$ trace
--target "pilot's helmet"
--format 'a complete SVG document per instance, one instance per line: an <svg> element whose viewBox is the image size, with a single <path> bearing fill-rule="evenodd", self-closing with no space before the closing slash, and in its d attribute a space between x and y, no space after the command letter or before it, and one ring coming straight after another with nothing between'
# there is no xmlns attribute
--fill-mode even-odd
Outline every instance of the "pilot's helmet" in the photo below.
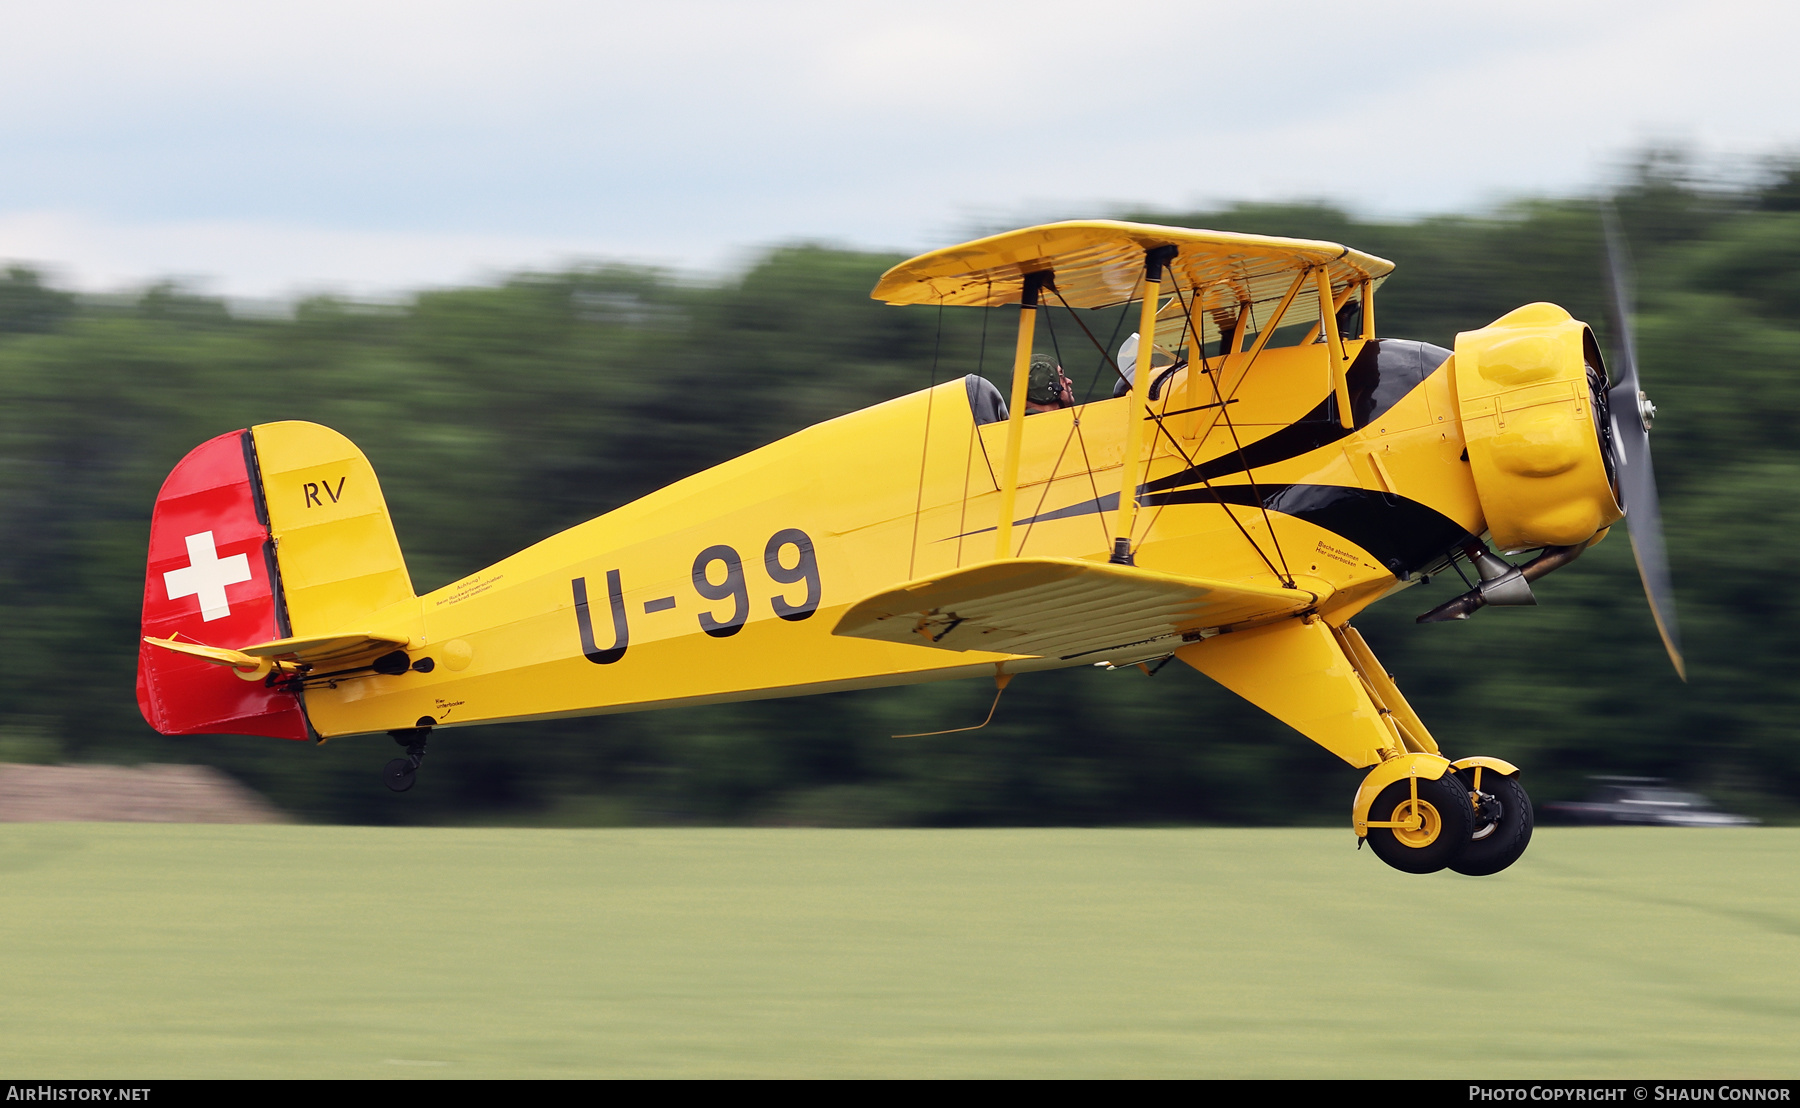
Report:
<svg viewBox="0 0 1800 1108"><path fill-rule="evenodd" d="M1117 357L1117 365L1127 381L1135 381L1135 373L1140 339L1138 333L1133 333L1120 347ZM1159 344L1153 343L1151 365L1153 371L1162 369L1175 364L1175 358L1168 350Z"/></svg>
<svg viewBox="0 0 1800 1108"><path fill-rule="evenodd" d="M1026 397L1029 402L1048 405L1061 403L1062 386L1059 378L1057 362L1049 354L1034 354L1029 363L1029 379Z"/></svg>

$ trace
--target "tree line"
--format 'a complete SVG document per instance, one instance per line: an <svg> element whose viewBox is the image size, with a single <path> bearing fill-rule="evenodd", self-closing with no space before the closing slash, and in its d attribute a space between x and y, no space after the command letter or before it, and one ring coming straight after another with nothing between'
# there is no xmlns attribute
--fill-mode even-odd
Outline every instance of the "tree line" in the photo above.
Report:
<svg viewBox="0 0 1800 1108"><path fill-rule="evenodd" d="M987 730L926 738L889 738L979 720L992 690L974 682L444 732L412 793L388 795L377 770L395 751L380 737L312 746L238 737L160 738L140 720L132 691L149 513L162 477L192 445L227 430L279 419L317 420L355 439L379 473L416 586L422 593L670 482L821 420L972 371L1005 382L1010 317L880 306L867 293L896 256L803 244L771 248L741 272L707 281L642 267L598 265L377 302L318 296L279 316L235 314L225 302L170 283L115 297L74 294L17 265L0 280L0 761L205 762L224 768L303 819L371 823L785 823L863 825L1341 822L1359 774L1179 664L1158 672L1074 670L1018 678ZM1665 776L1771 819L1799 816L1800 610L1780 571L1800 540L1800 170L1787 166L1729 185L1697 180L1680 164L1650 158L1613 196L1635 253L1642 373L1660 412L1652 438L1691 680L1682 685L1663 656L1622 533L1538 585L1538 608L1484 611L1466 623L1414 626L1412 617L1463 589L1458 580L1413 589L1359 616L1358 625L1448 750L1513 759L1539 801L1579 795L1594 772ZM1533 199L1477 214L1405 221L1364 219L1326 205L1241 205L1205 212L1130 211L1124 218L1341 241L1398 263L1377 302L1379 333L1445 344L1523 303L1551 299L1604 330L1601 227L1593 199Z"/></svg>

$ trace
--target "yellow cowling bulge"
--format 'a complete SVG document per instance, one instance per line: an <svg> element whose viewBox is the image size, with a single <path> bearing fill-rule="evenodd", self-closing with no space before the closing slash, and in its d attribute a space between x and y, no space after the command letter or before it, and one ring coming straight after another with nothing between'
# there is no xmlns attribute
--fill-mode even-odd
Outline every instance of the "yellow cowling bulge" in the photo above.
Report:
<svg viewBox="0 0 1800 1108"><path fill-rule="evenodd" d="M1594 343L1587 327L1558 306L1541 302L1516 309L1482 329L1457 335L1452 373L1472 475L1492 540L1503 551L1582 544L1624 515L1616 500L1599 436L1587 369Z"/></svg>

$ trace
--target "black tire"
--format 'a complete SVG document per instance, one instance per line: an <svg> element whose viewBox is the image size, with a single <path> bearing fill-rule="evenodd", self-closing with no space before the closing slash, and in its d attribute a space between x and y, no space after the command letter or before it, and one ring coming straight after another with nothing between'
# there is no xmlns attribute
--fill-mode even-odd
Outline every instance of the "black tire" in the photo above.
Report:
<svg viewBox="0 0 1800 1108"><path fill-rule="evenodd" d="M1471 876L1486 876L1500 872L1516 862L1526 850L1532 835L1535 817L1530 798L1515 776L1503 776L1491 770L1483 770L1481 790L1495 798L1502 809L1498 820L1476 819L1470 842L1461 855L1449 865L1456 872ZM1473 770L1463 770L1458 773L1465 787L1473 789Z"/></svg>
<svg viewBox="0 0 1800 1108"><path fill-rule="evenodd" d="M1466 848L1475 826L1466 788L1454 774L1447 773L1440 780L1417 779L1419 803L1427 819L1421 832L1400 832L1393 828L1371 827L1366 834L1369 846L1384 863L1404 872L1420 874L1435 872L1455 863ZM1393 821L1405 816L1402 807L1411 804L1411 779L1402 779L1388 785L1378 794L1367 815L1371 821Z"/></svg>
<svg viewBox="0 0 1800 1108"><path fill-rule="evenodd" d="M386 764L383 773L384 784L393 792L405 792L413 786L416 778L416 769L410 758L395 758Z"/></svg>

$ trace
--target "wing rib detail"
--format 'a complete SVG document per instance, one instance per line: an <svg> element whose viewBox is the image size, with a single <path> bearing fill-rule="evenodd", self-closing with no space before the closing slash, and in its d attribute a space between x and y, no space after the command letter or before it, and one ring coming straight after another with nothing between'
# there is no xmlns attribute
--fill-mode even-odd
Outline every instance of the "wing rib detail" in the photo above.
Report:
<svg viewBox="0 0 1800 1108"><path fill-rule="evenodd" d="M1210 631L1258 620L1295 614L1316 604L1319 598L1311 592L1188 577L1139 568L1063 558L1023 558L992 561L927 577L866 597L846 610L833 634L958 651L975 651L1072 659L1118 647L1197 640Z"/></svg>

